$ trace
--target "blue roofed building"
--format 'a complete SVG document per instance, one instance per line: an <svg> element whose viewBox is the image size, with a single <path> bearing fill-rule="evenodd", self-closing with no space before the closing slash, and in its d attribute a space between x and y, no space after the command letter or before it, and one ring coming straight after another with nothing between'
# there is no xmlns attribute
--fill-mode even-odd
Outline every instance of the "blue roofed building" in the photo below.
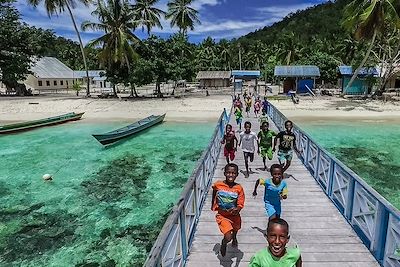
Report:
<svg viewBox="0 0 400 267"><path fill-rule="evenodd" d="M111 83L106 80L107 78L105 75L105 71L103 70L89 70L89 75L90 87L93 88L112 88L112 87ZM84 71L74 71L74 77L80 80L82 84L86 84L87 77L86 75L86 71L82 70Z"/></svg>
<svg viewBox="0 0 400 267"><path fill-rule="evenodd" d="M232 70L232 78L234 82L234 87L235 93L238 92L242 92L243 86L244 81L254 81L254 93L259 94L258 81L261 75L261 71L259 70Z"/></svg>
<svg viewBox="0 0 400 267"><path fill-rule="evenodd" d="M349 88L348 85L353 75L353 70L352 66L339 66L338 68L341 76L341 82L342 93L346 95L365 95L371 93L373 83L373 79L379 77L379 73L375 67L366 67L361 69L358 74L356 78Z"/></svg>
<svg viewBox="0 0 400 267"><path fill-rule="evenodd" d="M276 77L279 79L283 79L283 92L287 93L290 91L295 91L298 93L308 93L315 88L315 80L320 77L320 71L317 66L309 65L296 65L292 66L275 66L274 75Z"/></svg>

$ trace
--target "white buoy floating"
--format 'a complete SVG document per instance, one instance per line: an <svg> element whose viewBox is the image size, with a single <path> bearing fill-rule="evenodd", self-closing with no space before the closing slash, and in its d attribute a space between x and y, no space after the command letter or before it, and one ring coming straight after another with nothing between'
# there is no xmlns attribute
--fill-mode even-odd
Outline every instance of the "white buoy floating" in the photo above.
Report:
<svg viewBox="0 0 400 267"><path fill-rule="evenodd" d="M43 180L48 181L49 181L53 180L53 176L49 174L45 174L42 176Z"/></svg>

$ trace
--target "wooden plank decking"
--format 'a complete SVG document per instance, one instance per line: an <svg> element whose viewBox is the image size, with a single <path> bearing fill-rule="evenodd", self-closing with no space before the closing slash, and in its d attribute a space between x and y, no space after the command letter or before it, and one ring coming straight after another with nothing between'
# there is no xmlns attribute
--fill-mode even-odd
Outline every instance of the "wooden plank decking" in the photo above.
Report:
<svg viewBox="0 0 400 267"><path fill-rule="evenodd" d="M292 164L284 176L292 175L293 177L287 178L289 193L288 199L283 201L282 208L282 217L289 222L291 239L290 246L297 243L302 251L303 266L317 267L375 267L380 266L355 233L298 158L295 155ZM228 244L227 255L222 258L218 253L222 236L215 221L215 212L210 210L211 188L208 195L202 211L186 266L190 267L227 266L248 266L251 256L267 244L262 232L266 227L267 221L264 208L263 197L264 187L258 187L258 195L255 199L252 195L256 179L269 177L269 172L261 170L262 160L256 153L254 162L249 165L253 171L248 178L244 178L244 173L240 173L236 181L244 187L246 197L245 206L241 213L242 219L242 228L238 234L239 247L235 249ZM226 162L221 151L213 181L224 179L223 170ZM239 148L234 161L241 171L245 171L243 154ZM259 124L255 118L243 118L252 122L252 130L257 133L259 129ZM277 131L277 127L270 121L270 128ZM268 162L268 166L277 162L276 155L272 162ZM232 125L236 128L236 124L231 120Z"/></svg>

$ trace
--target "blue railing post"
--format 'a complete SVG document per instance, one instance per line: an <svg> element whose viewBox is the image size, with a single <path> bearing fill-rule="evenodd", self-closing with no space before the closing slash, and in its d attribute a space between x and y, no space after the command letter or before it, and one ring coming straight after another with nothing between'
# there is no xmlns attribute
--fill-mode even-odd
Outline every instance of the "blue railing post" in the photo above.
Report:
<svg viewBox="0 0 400 267"><path fill-rule="evenodd" d="M333 182L334 178L335 164L334 160L331 157L330 162L328 176L327 187L326 191L329 197L332 199L333 191Z"/></svg>
<svg viewBox="0 0 400 267"><path fill-rule="evenodd" d="M180 228L181 242L182 254L183 262L187 262L186 261L188 254L188 249L186 231L186 224L185 222L186 220L184 212L185 212L185 203L183 203L184 206L180 212L179 220L180 222Z"/></svg>
<svg viewBox="0 0 400 267"><path fill-rule="evenodd" d="M378 206L375 217L376 222L374 232L374 237L371 243L370 249L376 258L381 262L383 261L385 249L386 240L387 232L388 228L389 214L386 209L385 206L378 202Z"/></svg>
<svg viewBox="0 0 400 267"><path fill-rule="evenodd" d="M309 168L309 160L310 144L310 140L307 136L307 142L306 151L304 159L304 163L307 168Z"/></svg>
<svg viewBox="0 0 400 267"><path fill-rule="evenodd" d="M356 182L354 178L353 177L349 177L349 182L347 196L347 202L345 203L344 212L345 217L351 222L352 218L353 209L353 205L355 197L355 184Z"/></svg>
<svg viewBox="0 0 400 267"><path fill-rule="evenodd" d="M313 175L317 182L320 183L318 176L319 178L319 167L321 160L321 150L317 145L316 165L315 168L314 175Z"/></svg>

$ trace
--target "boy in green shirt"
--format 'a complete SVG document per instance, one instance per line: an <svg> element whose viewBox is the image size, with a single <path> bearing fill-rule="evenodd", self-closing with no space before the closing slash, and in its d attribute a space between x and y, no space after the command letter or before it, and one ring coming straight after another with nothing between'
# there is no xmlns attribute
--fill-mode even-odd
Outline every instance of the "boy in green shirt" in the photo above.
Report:
<svg viewBox="0 0 400 267"><path fill-rule="evenodd" d="M261 126L261 130L258 134L257 136L259 141L259 145L258 152L261 156L263 160L264 167L264 171L267 170L266 161L267 156L269 160L272 160L273 156L272 142L272 138L277 135L274 131L268 129L269 125L269 123L267 122L263 122Z"/></svg>
<svg viewBox="0 0 400 267"><path fill-rule="evenodd" d="M300 251L298 247L290 248L286 248L287 242L288 244L290 238L289 233L289 227L288 223L284 220L280 218L276 218L269 221L267 231L267 235L268 247L261 250L256 253L251 259L249 267L301 267L302 263Z"/></svg>

